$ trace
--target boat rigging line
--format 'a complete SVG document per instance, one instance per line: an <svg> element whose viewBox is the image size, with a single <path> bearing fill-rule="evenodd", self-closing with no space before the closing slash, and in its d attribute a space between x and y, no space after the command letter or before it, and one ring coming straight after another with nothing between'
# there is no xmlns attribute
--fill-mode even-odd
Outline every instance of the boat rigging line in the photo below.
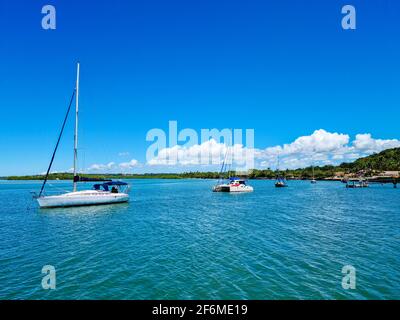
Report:
<svg viewBox="0 0 400 320"><path fill-rule="evenodd" d="M39 197L41 197L51 169L55 156L60 141L66 124L73 100L76 92L76 87L73 91L69 104L63 123L57 142L51 159L48 169L39 194Z"/></svg>

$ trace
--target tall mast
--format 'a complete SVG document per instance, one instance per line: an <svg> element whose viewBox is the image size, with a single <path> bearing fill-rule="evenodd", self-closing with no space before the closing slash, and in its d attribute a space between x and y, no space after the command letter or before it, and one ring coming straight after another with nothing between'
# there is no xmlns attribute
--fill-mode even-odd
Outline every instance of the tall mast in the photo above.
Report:
<svg viewBox="0 0 400 320"><path fill-rule="evenodd" d="M279 169L280 161L280 157L278 153L277 162L277 171L279 175Z"/></svg>
<svg viewBox="0 0 400 320"><path fill-rule="evenodd" d="M74 143L74 177L73 188L73 192L77 192L77 182L75 178L76 178L77 174L77 159L78 139L78 123L79 103L79 81L80 65L78 61L77 65L77 69L76 90L76 103L75 122Z"/></svg>

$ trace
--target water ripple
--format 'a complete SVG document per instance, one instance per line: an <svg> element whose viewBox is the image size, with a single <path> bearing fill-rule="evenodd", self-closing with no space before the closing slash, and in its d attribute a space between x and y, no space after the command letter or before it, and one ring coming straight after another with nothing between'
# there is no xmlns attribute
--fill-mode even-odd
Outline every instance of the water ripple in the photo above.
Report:
<svg viewBox="0 0 400 320"><path fill-rule="evenodd" d="M289 188L275 189L272 181L252 181L256 191L250 194L222 194L209 192L214 181L206 180L133 180L132 201L128 204L110 206L45 210L37 209L28 192L38 188L38 182L0 182L0 298L7 299L276 299L400 299L400 255L397 250L400 244L400 190L381 186L373 186L364 190L347 190L341 183L319 182L315 185L305 182L290 182ZM57 272L57 291L41 290L41 268L47 264L55 265ZM342 267L347 263L357 268L357 289L353 291L342 290ZM58 187L67 188L66 182L56 182Z"/></svg>

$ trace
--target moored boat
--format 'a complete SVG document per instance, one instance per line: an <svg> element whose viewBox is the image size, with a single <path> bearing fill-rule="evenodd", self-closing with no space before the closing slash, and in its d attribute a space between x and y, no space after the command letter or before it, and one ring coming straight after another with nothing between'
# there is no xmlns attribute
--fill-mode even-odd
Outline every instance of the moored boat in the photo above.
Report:
<svg viewBox="0 0 400 320"><path fill-rule="evenodd" d="M364 188L369 187L368 181L365 180L360 178L361 179L349 179L346 184L346 188Z"/></svg>
<svg viewBox="0 0 400 320"><path fill-rule="evenodd" d="M38 197L38 203L41 208L46 208L67 207L78 206L97 205L110 204L126 202L129 200L129 196L127 193L118 191L119 192L113 192L102 190L84 190L82 191L72 192L59 195ZM122 184L127 185L126 182Z"/></svg>
<svg viewBox="0 0 400 320"><path fill-rule="evenodd" d="M286 187L288 186L285 179L282 177L278 177L275 182L275 187L282 188L282 187Z"/></svg>
<svg viewBox="0 0 400 320"><path fill-rule="evenodd" d="M312 166L312 178L310 182L312 183L310 184L316 184L317 182L315 178L314 170L314 166Z"/></svg>
<svg viewBox="0 0 400 320"><path fill-rule="evenodd" d="M227 159L229 151L228 147L221 168L218 181L216 185L212 189L213 192L233 192L237 193L242 192L251 192L254 190L252 186L247 185L246 180L241 178L235 177L230 177L229 172L230 172L227 168ZM228 175L228 181L224 182L225 179L222 177Z"/></svg>
<svg viewBox="0 0 400 320"><path fill-rule="evenodd" d="M277 159L277 163L276 174L277 174L275 182L275 187L280 188L286 187L288 186L286 182L286 180L284 176L280 174L279 166L279 162L280 160L279 155Z"/></svg>
<svg viewBox="0 0 400 320"><path fill-rule="evenodd" d="M44 180L38 196L35 196L39 204L40 208L66 207L77 206L98 205L120 203L129 201L129 194L127 193L129 189L129 185L125 182L117 181L103 180L103 184L96 184L93 186L93 190L87 190L77 191L77 183L82 181L86 182L95 181L99 181L99 179L89 179L80 177L77 173L78 147L78 129L79 95L79 76L80 66L78 62L77 67L77 75L76 86L73 92L56 145ZM61 139L74 97L75 97L75 121L74 144L74 161L73 170L74 174L73 185L73 191L67 193L56 195L45 195L44 191L47 180Z"/></svg>
<svg viewBox="0 0 400 320"><path fill-rule="evenodd" d="M245 180L243 179L238 178L234 177L230 177L228 183L217 184L217 185L213 187L213 191L216 192L252 192L254 188L248 185L247 185Z"/></svg>

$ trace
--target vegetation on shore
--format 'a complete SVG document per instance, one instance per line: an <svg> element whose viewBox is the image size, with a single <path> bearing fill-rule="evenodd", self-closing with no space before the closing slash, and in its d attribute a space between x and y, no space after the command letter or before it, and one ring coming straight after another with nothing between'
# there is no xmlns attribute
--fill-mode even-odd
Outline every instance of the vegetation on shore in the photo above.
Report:
<svg viewBox="0 0 400 320"><path fill-rule="evenodd" d="M400 171L400 148L391 148L393 149L388 149L376 154L371 155L363 158L360 158L355 161L351 163L342 163L339 167L346 170L350 170L351 172L355 172L361 170L391 171Z"/></svg>
<svg viewBox="0 0 400 320"><path fill-rule="evenodd" d="M330 165L322 166L314 166L314 175L316 179L320 179L333 178L337 173L350 174L355 174L362 171L367 177L385 171L400 171L400 148L394 148L382 151L382 152L358 159L351 163L343 163L337 166ZM297 179L308 179L312 178L312 167L306 167L306 168L291 170L286 170L283 172L285 176ZM250 178L273 178L276 176L276 172L269 169L265 170L260 170L254 169L249 175Z"/></svg>
<svg viewBox="0 0 400 320"><path fill-rule="evenodd" d="M110 174L87 174L81 175L86 178L97 179L186 179L191 178L216 179L220 176L218 172L187 172L185 173L155 173L133 174L124 174L120 173ZM11 180L44 180L45 175L28 175L26 176L11 176L5 177L2 179ZM73 180L73 173L50 173L48 179L49 180Z"/></svg>
<svg viewBox="0 0 400 320"><path fill-rule="evenodd" d="M358 159L351 163L343 163L337 166L330 165L314 167L314 175L316 179L321 179L332 178L339 172L346 174L353 174L362 171L367 175L372 175L384 171L400 171L400 148L394 148L382 151L382 152ZM172 173L155 173L133 174L85 174L84 176L89 178L106 179L186 179L190 178L209 179L216 179L220 177L218 172L198 172ZM312 176L312 167L302 168L303 169L286 170L281 173L288 178L299 179L310 179ZM277 173L270 169L263 170L253 169L246 175L251 179L272 179L276 177ZM45 175L33 175L29 176L11 176L2 178L9 180L43 180ZM69 173L53 173L49 175L49 180L73 180L73 174ZM225 174L225 178L229 175L241 175L238 173L230 172Z"/></svg>

